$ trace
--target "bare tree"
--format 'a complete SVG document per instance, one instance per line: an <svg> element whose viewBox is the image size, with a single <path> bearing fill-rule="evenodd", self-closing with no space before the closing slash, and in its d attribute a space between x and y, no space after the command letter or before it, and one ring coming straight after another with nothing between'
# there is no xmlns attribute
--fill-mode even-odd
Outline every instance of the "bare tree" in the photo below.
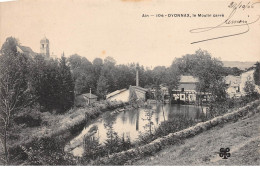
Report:
<svg viewBox="0 0 260 172"><path fill-rule="evenodd" d="M1 51L0 58L0 142L1 146L0 151L2 148L3 152L1 158L6 165L9 164L9 160L8 141L9 134L8 134L11 121L14 114L18 109L18 108L22 108L25 104L25 102L28 102L25 96L28 92L28 83L26 79L26 73L27 69L26 65L27 61L26 57L22 54L14 52L8 51Z"/></svg>

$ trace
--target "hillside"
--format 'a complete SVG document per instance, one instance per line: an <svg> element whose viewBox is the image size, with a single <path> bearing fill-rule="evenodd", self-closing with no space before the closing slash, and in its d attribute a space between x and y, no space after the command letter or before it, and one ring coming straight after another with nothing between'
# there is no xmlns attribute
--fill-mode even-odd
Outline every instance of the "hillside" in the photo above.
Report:
<svg viewBox="0 0 260 172"><path fill-rule="evenodd" d="M223 61L224 66L227 67L236 67L242 70L243 70L250 67L255 66L253 65L257 62L247 62L233 61Z"/></svg>
<svg viewBox="0 0 260 172"><path fill-rule="evenodd" d="M259 130L260 114L258 113L253 115L249 114L241 119L224 125L220 125L207 131L193 137L189 139L184 140L184 143L180 145L172 145L167 148L159 152L152 156L144 158L134 163L133 165L140 165L144 166L155 165L177 165L181 166L186 165L207 165L229 165L227 166L234 165L260 165L260 137ZM231 157L227 159L223 159L219 157L218 152L221 147L225 148L229 147L231 151Z"/></svg>

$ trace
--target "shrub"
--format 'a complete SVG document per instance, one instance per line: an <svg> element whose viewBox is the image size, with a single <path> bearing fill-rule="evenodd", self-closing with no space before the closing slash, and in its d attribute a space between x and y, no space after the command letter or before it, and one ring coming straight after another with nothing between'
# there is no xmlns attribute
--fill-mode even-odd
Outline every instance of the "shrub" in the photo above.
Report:
<svg viewBox="0 0 260 172"><path fill-rule="evenodd" d="M40 126L42 121L40 117L36 118L36 119L29 115L24 115L26 116L19 116L14 118L14 122L18 125L24 124L28 127L35 127Z"/></svg>

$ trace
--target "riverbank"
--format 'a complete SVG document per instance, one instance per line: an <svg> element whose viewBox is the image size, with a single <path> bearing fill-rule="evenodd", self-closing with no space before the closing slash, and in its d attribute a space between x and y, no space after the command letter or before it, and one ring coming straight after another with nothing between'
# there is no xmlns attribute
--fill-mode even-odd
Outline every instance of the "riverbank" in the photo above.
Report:
<svg viewBox="0 0 260 172"><path fill-rule="evenodd" d="M30 157L30 154L37 154L37 152L46 151L39 148L45 149L44 144L48 144L49 147L54 147L52 151L55 151L55 146L51 146L51 144L56 144L56 151L62 154L65 143L83 129L86 124L87 123L96 118L102 113L109 110L112 110L126 106L126 104L121 102L108 102L104 101L95 103L91 106L71 109L71 110L64 114L54 114L47 112L42 113L35 110L31 110L23 112L22 116L25 114L30 114L26 117L30 116L40 121L38 125L29 127L24 124L14 124L11 129L11 136L8 143L9 147L10 159L17 158L11 163L17 165L26 160ZM17 132L12 132L13 129ZM48 150L46 154L50 153ZM32 149L36 149L35 151ZM51 155L47 155L51 157ZM44 164L44 162L41 163Z"/></svg>
<svg viewBox="0 0 260 172"><path fill-rule="evenodd" d="M21 161L14 160L13 165L37 165L77 165L81 164L88 165L115 165L132 164L135 160L150 156L170 145L177 145L181 143L183 138L184 139L191 137L209 129L217 125L221 125L224 123L232 121L244 116L248 113L253 114L260 110L259 106L260 100L256 100L256 101L249 103L244 107L232 109L229 113L216 117L208 121L199 123L189 128L158 138L147 144L130 149L119 153L111 154L107 157L99 157L98 160L88 162L84 162L84 159L79 159L70 155L65 153L64 150L65 143L83 129L86 123L86 115L89 120L97 118L103 111L110 110L114 108L120 108L126 105L120 103L95 105L95 107L81 108L72 110L62 115L46 114L41 117L42 119L41 126L37 127L24 127L20 132L16 132L17 138L13 137L12 141L18 146L10 150L11 160L17 158ZM22 139L28 139L27 142L22 142ZM27 134L25 138L23 133ZM43 132L47 130L49 132ZM28 130L28 133L24 132ZM42 135L38 134L42 132Z"/></svg>
<svg viewBox="0 0 260 172"><path fill-rule="evenodd" d="M171 145L165 148L152 156L143 158L143 159L133 163L132 165L176 165L180 166L185 165L185 166L189 165L227 165L231 166L250 165L260 165L260 114L259 112L255 114L248 113L242 118L232 121L227 124L219 125L213 128L191 138L183 140L183 143L178 145ZM222 159L217 153L221 147L225 148L230 147L231 156L227 159Z"/></svg>
<svg viewBox="0 0 260 172"><path fill-rule="evenodd" d="M148 144L122 152L113 154L108 157L101 158L91 163L91 165L117 165L132 164L136 160L141 159L147 156L150 156L167 147L170 145L179 145L183 140L194 136L202 132L209 130L214 127L218 125L222 125L228 122L236 121L237 119L242 118L246 116L250 116L256 113L259 113L260 109L260 100L256 100L256 101L249 103L245 106L237 109L230 112L214 118L205 122L198 123L194 126L188 128L174 133L170 133L169 135L157 139ZM218 148L217 152L220 149Z"/></svg>

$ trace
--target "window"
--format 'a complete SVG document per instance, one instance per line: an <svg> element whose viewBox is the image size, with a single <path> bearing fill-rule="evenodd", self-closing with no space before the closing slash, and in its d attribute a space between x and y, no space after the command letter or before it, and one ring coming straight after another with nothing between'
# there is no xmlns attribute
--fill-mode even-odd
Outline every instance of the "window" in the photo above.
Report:
<svg viewBox="0 0 260 172"><path fill-rule="evenodd" d="M181 98L184 98L184 95L182 95Z"/></svg>
<svg viewBox="0 0 260 172"><path fill-rule="evenodd" d="M42 44L42 48L44 48L44 44Z"/></svg>
<svg viewBox="0 0 260 172"><path fill-rule="evenodd" d="M184 88L181 88L181 91L184 92Z"/></svg>
<svg viewBox="0 0 260 172"><path fill-rule="evenodd" d="M238 94L240 92L240 88L239 85L236 91Z"/></svg>

